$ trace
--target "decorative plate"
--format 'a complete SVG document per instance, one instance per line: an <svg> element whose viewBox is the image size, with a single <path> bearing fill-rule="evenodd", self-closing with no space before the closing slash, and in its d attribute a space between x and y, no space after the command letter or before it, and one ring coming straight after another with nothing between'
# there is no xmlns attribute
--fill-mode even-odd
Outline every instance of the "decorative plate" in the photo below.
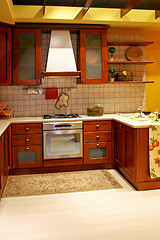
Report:
<svg viewBox="0 0 160 240"><path fill-rule="evenodd" d="M128 60L133 61L140 61L142 59L143 55L143 54L142 50L138 47L129 47L126 51L126 56Z"/></svg>

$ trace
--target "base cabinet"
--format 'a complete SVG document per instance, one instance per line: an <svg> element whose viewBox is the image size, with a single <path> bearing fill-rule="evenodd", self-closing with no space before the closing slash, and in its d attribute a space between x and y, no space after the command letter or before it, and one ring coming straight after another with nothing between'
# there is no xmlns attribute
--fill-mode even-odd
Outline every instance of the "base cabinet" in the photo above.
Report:
<svg viewBox="0 0 160 240"><path fill-rule="evenodd" d="M126 174L126 175L134 180L136 180L136 174L135 176L136 170L136 164L135 157L136 151L135 153L136 143L136 129L132 128L120 123L116 122L115 121L115 126L114 130L115 136L115 162L116 166L120 169L120 171Z"/></svg>
<svg viewBox="0 0 160 240"><path fill-rule="evenodd" d="M111 163L111 154L112 138L112 134L111 127L112 129L111 121L90 121L88 122L84 122L84 164L90 164L107 163Z"/></svg>
<svg viewBox="0 0 160 240"><path fill-rule="evenodd" d="M2 135L0 138L0 196L2 195L4 188L5 187L8 175L9 158L9 149L10 151L9 142L9 127Z"/></svg>
<svg viewBox="0 0 160 240"><path fill-rule="evenodd" d="M13 124L12 127L12 167L13 169L20 168L32 168L41 167L43 166L42 155L42 125L43 124L39 123L34 124L30 123L31 124Z"/></svg>

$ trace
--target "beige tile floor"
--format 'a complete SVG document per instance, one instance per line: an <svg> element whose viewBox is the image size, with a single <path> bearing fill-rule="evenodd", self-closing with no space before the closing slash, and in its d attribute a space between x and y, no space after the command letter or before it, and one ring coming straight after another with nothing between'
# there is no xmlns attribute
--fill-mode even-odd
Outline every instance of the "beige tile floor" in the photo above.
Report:
<svg viewBox="0 0 160 240"><path fill-rule="evenodd" d="M149 240L153 239L158 240L160 239L160 190L143 191L139 192L135 190L114 170L109 170L123 186L123 189L106 190L86 192L70 193L61 194L26 197L19 197L2 199L0 206L0 240L138 240Z"/></svg>

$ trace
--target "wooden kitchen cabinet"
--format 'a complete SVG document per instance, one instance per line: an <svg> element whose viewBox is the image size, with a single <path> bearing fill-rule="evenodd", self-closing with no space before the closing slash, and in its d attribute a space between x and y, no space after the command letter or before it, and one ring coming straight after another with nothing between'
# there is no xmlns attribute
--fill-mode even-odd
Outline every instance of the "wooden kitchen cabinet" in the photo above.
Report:
<svg viewBox="0 0 160 240"><path fill-rule="evenodd" d="M9 170L9 153L10 149L9 142L9 134L10 128L8 127L5 131L0 137L0 196L2 196L3 191L5 187L7 181Z"/></svg>
<svg viewBox="0 0 160 240"><path fill-rule="evenodd" d="M112 126L111 121L86 121L83 126L84 132L84 164L90 164L107 163L111 163L112 161L111 155L112 149Z"/></svg>
<svg viewBox="0 0 160 240"><path fill-rule="evenodd" d="M32 168L41 167L43 166L42 155L42 124L40 123L31 123L27 124L13 124L12 127L12 167L13 169L20 168Z"/></svg>
<svg viewBox="0 0 160 240"><path fill-rule="evenodd" d="M135 158L136 152L136 129L132 128L120 123L116 122L115 123L114 133L115 135L115 148L114 146L115 152L115 163L122 173L124 173L131 178L131 179L136 180L136 163Z"/></svg>
<svg viewBox="0 0 160 240"><path fill-rule="evenodd" d="M13 65L13 84L16 85L34 85L41 84L42 61L42 34L40 29L13 29L13 60L14 58Z"/></svg>
<svg viewBox="0 0 160 240"><path fill-rule="evenodd" d="M12 47L12 39L11 28L9 27L4 27L0 26L0 62L0 85L11 85L12 83Z"/></svg>
<svg viewBox="0 0 160 240"><path fill-rule="evenodd" d="M107 81L107 30L95 30L81 29L80 32L80 61L81 79L81 83L106 83Z"/></svg>

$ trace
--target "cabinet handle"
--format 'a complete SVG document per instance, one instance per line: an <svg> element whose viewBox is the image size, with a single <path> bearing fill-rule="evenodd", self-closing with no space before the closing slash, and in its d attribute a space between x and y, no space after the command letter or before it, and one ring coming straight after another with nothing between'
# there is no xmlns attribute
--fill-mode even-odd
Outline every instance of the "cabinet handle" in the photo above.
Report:
<svg viewBox="0 0 160 240"><path fill-rule="evenodd" d="M1 141L4 141L5 137L3 134L1 137Z"/></svg>
<svg viewBox="0 0 160 240"><path fill-rule="evenodd" d="M96 136L97 139L99 139L99 136Z"/></svg>
<svg viewBox="0 0 160 240"><path fill-rule="evenodd" d="M37 84L40 84L40 80L37 80Z"/></svg>
<svg viewBox="0 0 160 240"><path fill-rule="evenodd" d="M28 131L29 129L29 127L26 127L25 130Z"/></svg>
<svg viewBox="0 0 160 240"><path fill-rule="evenodd" d="M27 139L25 139L26 142L30 142L29 141L28 137Z"/></svg>
<svg viewBox="0 0 160 240"><path fill-rule="evenodd" d="M97 147L101 146L99 145L101 144L97 144Z"/></svg>
<svg viewBox="0 0 160 240"><path fill-rule="evenodd" d="M99 128L99 125L96 125L96 128Z"/></svg>
<svg viewBox="0 0 160 240"><path fill-rule="evenodd" d="M83 84L84 83L84 79L82 79Z"/></svg>
<svg viewBox="0 0 160 240"><path fill-rule="evenodd" d="M24 148L27 150L29 150L29 147Z"/></svg>

